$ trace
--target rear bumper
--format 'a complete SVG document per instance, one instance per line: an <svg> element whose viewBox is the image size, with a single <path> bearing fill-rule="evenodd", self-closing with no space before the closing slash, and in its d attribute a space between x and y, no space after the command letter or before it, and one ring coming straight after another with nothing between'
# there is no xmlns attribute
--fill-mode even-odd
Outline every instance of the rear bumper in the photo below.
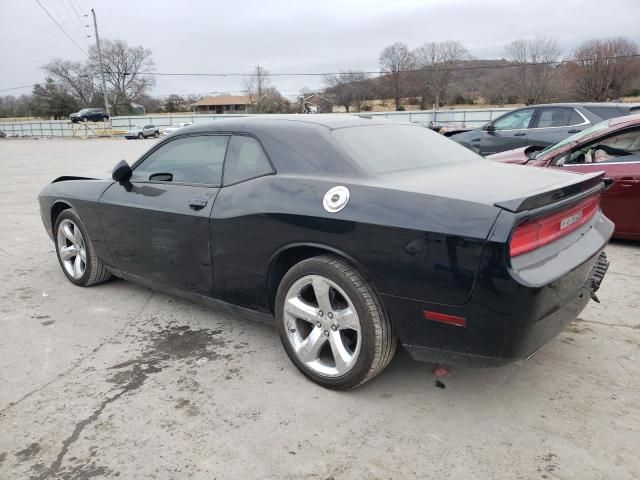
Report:
<svg viewBox="0 0 640 480"><path fill-rule="evenodd" d="M603 216L592 229L575 242L578 249L585 246L579 243L598 242L598 247L587 259L563 275L543 284L526 283L517 273L504 269L496 268L496 258L504 254L497 245L489 248L471 298L465 305L453 307L383 295L383 302L392 319L397 334L402 344L415 360L476 367L498 366L529 357L537 352L575 320L584 308L604 277L607 265L604 247L613 229L613 225ZM464 318L466 323L463 327L423 319L422 313L425 309ZM528 278L533 278L540 272L528 272ZM554 270L548 266L543 265L544 272Z"/></svg>

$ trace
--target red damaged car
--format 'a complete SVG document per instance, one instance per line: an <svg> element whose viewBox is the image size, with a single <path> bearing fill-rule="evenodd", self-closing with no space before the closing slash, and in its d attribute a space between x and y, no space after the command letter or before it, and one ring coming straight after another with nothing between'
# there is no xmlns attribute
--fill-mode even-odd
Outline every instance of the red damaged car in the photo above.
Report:
<svg viewBox="0 0 640 480"><path fill-rule="evenodd" d="M517 163L540 167L550 167L582 173L605 172L605 179L609 184L603 195L602 208L606 216L615 223L614 237L635 240L640 240L640 114L609 119L579 132L558 143L546 148L531 146L508 151L492 155L486 158L505 163Z"/></svg>

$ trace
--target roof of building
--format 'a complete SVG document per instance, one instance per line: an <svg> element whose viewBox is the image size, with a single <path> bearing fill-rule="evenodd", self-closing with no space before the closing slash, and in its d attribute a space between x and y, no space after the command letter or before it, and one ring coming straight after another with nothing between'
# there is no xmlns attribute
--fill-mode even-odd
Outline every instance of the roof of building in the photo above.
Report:
<svg viewBox="0 0 640 480"><path fill-rule="evenodd" d="M236 105L247 105L251 103L249 96L207 96L198 101L192 104L195 106L213 106Z"/></svg>

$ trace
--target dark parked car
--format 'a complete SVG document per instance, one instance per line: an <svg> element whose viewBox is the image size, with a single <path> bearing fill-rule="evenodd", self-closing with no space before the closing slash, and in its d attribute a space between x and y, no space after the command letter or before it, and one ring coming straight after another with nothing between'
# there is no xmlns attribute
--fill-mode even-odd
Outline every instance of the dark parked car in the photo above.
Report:
<svg viewBox="0 0 640 480"><path fill-rule="evenodd" d="M379 374L393 357L398 339L415 359L475 365L497 365L534 354L575 319L597 289L608 264L603 250L614 228L598 208L604 184L600 173L581 175L547 169L529 169L486 160L441 135L417 125L346 116L299 116L221 120L187 127L159 142L131 166L121 160L109 176L61 176L43 189L39 197L43 224L54 242L61 269L72 284L89 287L114 275L169 293L274 322L288 356L307 377L324 386L339 389L353 388Z"/></svg>
<svg viewBox="0 0 640 480"><path fill-rule="evenodd" d="M632 115L608 120L589 128L545 149L533 147L521 148L486 157L500 162L526 164L530 166L551 167L583 173L587 173L604 171L606 181L611 183L603 193L602 208L606 216L615 223L614 237L636 240L640 239L640 115Z"/></svg>
<svg viewBox="0 0 640 480"><path fill-rule="evenodd" d="M473 150L482 155L488 155L531 145L544 146L552 145L568 137L604 120L616 117L640 112L640 105L634 104L594 103L566 103L529 106L511 111L486 124L482 127L462 133L451 135L451 139Z"/></svg>
<svg viewBox="0 0 640 480"><path fill-rule="evenodd" d="M74 123L91 121L96 122L100 121L105 122L109 120L109 116L105 110L100 108L86 108L70 115L70 120Z"/></svg>

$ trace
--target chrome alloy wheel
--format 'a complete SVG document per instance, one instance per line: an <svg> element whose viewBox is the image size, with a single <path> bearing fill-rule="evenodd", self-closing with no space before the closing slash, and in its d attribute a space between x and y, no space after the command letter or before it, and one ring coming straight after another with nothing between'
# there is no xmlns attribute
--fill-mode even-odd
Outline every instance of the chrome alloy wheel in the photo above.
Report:
<svg viewBox="0 0 640 480"><path fill-rule="evenodd" d="M337 284L325 277L318 275L308 275L299 279L291 285L286 295L283 308L286 333L289 341L298 359L315 372L326 377L336 377L344 375L352 369L356 362L361 348L361 327L358 315L352 302L346 294Z"/></svg>
<svg viewBox="0 0 640 480"><path fill-rule="evenodd" d="M72 221L68 219L64 219L59 225L57 233L57 243L59 256L64 268L69 275L76 280L80 279L85 273L87 262L85 242L81 232L77 225Z"/></svg>

